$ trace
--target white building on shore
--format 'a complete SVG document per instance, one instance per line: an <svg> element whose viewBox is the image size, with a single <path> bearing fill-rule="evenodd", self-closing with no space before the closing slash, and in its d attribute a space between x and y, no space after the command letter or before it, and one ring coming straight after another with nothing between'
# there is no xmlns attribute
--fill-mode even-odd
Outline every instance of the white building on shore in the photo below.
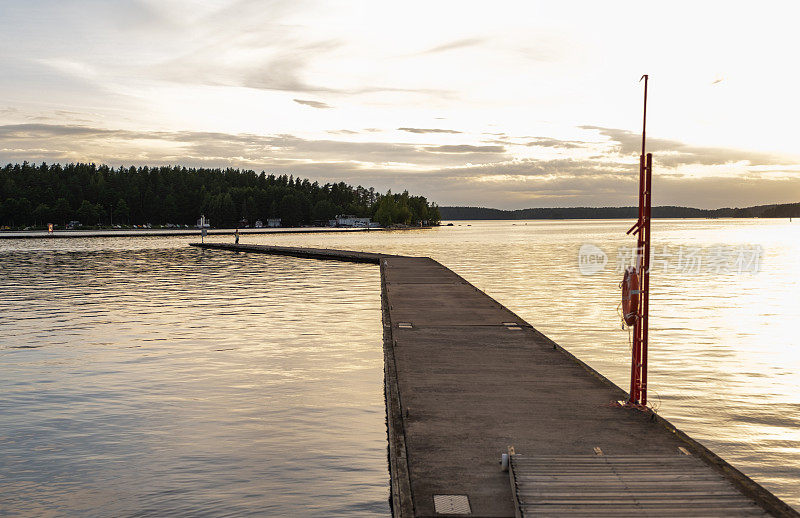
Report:
<svg viewBox="0 0 800 518"><path fill-rule="evenodd" d="M334 220L330 220L329 223L330 226L341 227L346 227L369 228L371 225L371 218L360 218L353 215L338 215Z"/></svg>

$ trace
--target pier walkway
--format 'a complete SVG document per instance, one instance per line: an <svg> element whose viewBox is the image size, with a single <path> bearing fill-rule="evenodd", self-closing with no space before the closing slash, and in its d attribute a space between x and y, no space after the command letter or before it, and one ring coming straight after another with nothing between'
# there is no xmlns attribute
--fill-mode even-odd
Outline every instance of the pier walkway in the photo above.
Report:
<svg viewBox="0 0 800 518"><path fill-rule="evenodd" d="M564 508L547 507L563 488L575 494L582 508L566 500L572 515L594 515L626 507L625 490L636 487L630 476L614 478L613 483L622 485L615 501L604 501L601 493L609 496L607 474L583 474L573 466L583 455L589 464L602 455L604 465L633 455L645 460L677 458L663 484L684 487L686 481L698 480L697 489L662 492L674 516L800 516L795 510L656 414L614 406L613 402L626 399L626 393L448 268L431 259L336 250L207 243L202 248L246 251L323 259L348 260L381 265L386 397L393 515L402 517L465 516L498 517L564 515ZM547 458L546 485L534 475L514 480L514 460L510 474L501 470L500 457L511 445L520 460ZM627 507L643 516L665 515L652 508L643 508L632 498ZM714 481L713 491L702 493L702 481ZM687 504L690 499L712 504L703 506ZM680 456L692 455L692 463L681 463ZM538 505L530 506L530 495L536 495ZM604 489L591 489L599 483ZM636 467L630 469L634 480Z"/></svg>

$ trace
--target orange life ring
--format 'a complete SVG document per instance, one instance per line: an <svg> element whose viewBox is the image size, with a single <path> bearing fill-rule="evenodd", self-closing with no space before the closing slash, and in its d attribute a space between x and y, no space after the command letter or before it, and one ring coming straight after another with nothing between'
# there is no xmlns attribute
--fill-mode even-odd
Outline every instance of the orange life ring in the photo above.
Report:
<svg viewBox="0 0 800 518"><path fill-rule="evenodd" d="M623 319L627 325L633 325L636 320L638 312L640 296L639 278L634 267L628 267L625 272L623 280L621 284L622 292L622 303Z"/></svg>

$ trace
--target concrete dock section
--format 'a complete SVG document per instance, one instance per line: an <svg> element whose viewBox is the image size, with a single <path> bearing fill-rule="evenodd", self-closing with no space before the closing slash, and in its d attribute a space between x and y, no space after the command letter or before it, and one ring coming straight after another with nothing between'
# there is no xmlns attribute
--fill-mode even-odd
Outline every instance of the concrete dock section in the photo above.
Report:
<svg viewBox="0 0 800 518"><path fill-rule="evenodd" d="M601 514L598 510L633 509L637 501L619 497L612 503L581 496L583 487L588 494L608 494L609 481L575 472L575 465L587 465L600 456L610 459L602 465L619 466L614 459L657 459L670 465L676 481L697 480L699 490L664 492L664 498L682 510L681 516L800 516L795 510L653 412L618 407L615 402L626 398L625 392L578 360L502 305L441 264L429 258L395 256L333 250L241 245L200 244L196 246L324 259L349 260L381 264L385 378L393 514L398 517L469 516L497 517L563 515L563 507L548 513L549 487L576 493L581 505L598 505L571 510L578 514ZM501 469L500 458L510 447L523 458L546 459L548 483L538 485L537 472L523 478L534 486L515 486L513 477ZM733 501L728 510L698 507L695 515L685 499ZM560 467L578 477L556 485ZM702 495L703 481L714 480L713 495ZM536 505L521 503L522 495L536 495ZM639 506L640 516L656 515L654 510ZM605 487L591 492L591 479ZM693 463L681 463L680 456L692 456Z"/></svg>
<svg viewBox="0 0 800 518"><path fill-rule="evenodd" d="M338 260L340 261L379 264L380 260L384 256L379 254L330 249L301 248L295 247L217 243L193 243L190 245L206 249L212 249L242 252L253 252L268 253L271 255L281 255L314 259Z"/></svg>

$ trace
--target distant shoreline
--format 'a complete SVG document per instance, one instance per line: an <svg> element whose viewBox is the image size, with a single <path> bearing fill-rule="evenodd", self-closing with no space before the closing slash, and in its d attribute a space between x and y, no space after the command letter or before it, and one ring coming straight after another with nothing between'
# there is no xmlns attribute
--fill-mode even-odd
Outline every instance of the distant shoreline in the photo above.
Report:
<svg viewBox="0 0 800 518"><path fill-rule="evenodd" d="M535 208L508 210L469 206L439 206L441 221L476 220L551 220L574 219L638 219L638 207L571 207ZM800 203L776 204L737 208L703 209L675 206L657 206L652 208L652 218L689 219L749 218L779 218L800 217Z"/></svg>
<svg viewBox="0 0 800 518"><path fill-rule="evenodd" d="M201 231L197 229L165 230L159 229L131 230L130 229L118 230L87 230L55 231L51 233L44 231L0 231L0 239L83 238L106 237L155 237L188 236L200 237ZM250 234L300 234L323 233L360 232L370 232L392 230L399 229L370 228L330 228L316 227L318 228L256 229L247 228L238 230L241 235ZM230 235L234 234L235 229L207 229L207 236ZM409 229L416 229L421 227L409 227Z"/></svg>

